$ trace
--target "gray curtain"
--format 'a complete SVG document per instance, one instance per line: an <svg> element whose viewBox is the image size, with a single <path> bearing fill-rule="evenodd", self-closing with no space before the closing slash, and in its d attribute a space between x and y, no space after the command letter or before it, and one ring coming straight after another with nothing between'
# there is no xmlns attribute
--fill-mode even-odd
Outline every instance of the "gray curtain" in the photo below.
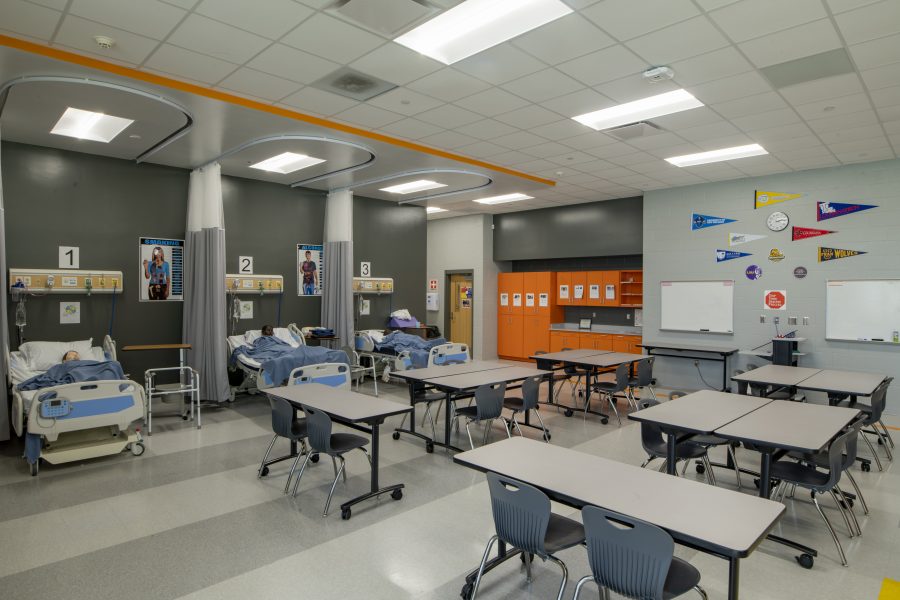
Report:
<svg viewBox="0 0 900 600"><path fill-rule="evenodd" d="M354 318L352 285L353 269L353 243L349 241L325 242L324 247L324 258L325 272L321 313L321 320L323 326L334 330L336 336L340 337L339 344L353 346L354 332Z"/></svg>
<svg viewBox="0 0 900 600"><path fill-rule="evenodd" d="M2 340L2 346L0 354L0 374L4 383L0 387L0 441L10 440L9 403L6 383L8 366L6 362L6 357L9 346L9 334L7 300L7 274L5 240L5 211L3 201L2 175L0 175L0 340Z"/></svg>
<svg viewBox="0 0 900 600"><path fill-rule="evenodd" d="M183 319L183 333L184 343L192 344L192 350L188 352L188 363L200 373L201 399L216 402L223 402L229 400L229 387L227 374L226 323L226 297L223 287L225 279L225 231L220 228L205 228L199 231L190 231L186 233L185 289Z"/></svg>

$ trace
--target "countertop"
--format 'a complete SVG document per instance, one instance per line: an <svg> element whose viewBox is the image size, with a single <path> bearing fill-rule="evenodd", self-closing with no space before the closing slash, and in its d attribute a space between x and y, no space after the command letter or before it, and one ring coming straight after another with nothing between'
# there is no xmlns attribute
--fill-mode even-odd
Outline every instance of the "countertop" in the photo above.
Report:
<svg viewBox="0 0 900 600"><path fill-rule="evenodd" d="M642 335L642 327L636 326L596 325L592 325L591 330L580 330L577 323L557 323L551 325L551 331L574 331L584 333L616 334L621 335Z"/></svg>

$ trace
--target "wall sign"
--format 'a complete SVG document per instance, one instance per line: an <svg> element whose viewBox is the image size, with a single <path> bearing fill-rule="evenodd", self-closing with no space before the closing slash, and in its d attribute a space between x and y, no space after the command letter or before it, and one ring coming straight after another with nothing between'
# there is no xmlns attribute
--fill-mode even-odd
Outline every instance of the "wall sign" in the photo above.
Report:
<svg viewBox="0 0 900 600"><path fill-rule="evenodd" d="M360 262L360 277L370 277L372 272L371 267L371 262Z"/></svg>
<svg viewBox="0 0 900 600"><path fill-rule="evenodd" d="M547 307L549 304L549 294L545 293L540 293L539 296L539 306L542 307Z"/></svg>
<svg viewBox="0 0 900 600"><path fill-rule="evenodd" d="M794 277L798 279L802 279L806 277L809 271L803 266L799 266L794 269L793 273Z"/></svg>
<svg viewBox="0 0 900 600"><path fill-rule="evenodd" d="M60 324L80 324L80 302L60 302Z"/></svg>
<svg viewBox="0 0 900 600"><path fill-rule="evenodd" d="M535 305L535 294L533 293L526 293L525 296L525 306L528 307L534 307Z"/></svg>
<svg viewBox="0 0 900 600"><path fill-rule="evenodd" d="M253 301L249 300L238 300L239 304L239 319L252 319L254 312Z"/></svg>
<svg viewBox="0 0 900 600"><path fill-rule="evenodd" d="M786 290L766 290L764 293L764 309L773 310L786 310L787 303L786 300Z"/></svg>
<svg viewBox="0 0 900 600"><path fill-rule="evenodd" d="M253 256L239 256L239 264L238 273L243 274L252 275L254 271L253 262Z"/></svg>
<svg viewBox="0 0 900 600"><path fill-rule="evenodd" d="M140 290L140 301L182 301L184 292L184 240L144 237L140 237L139 244L140 270L144 284L138 286Z"/></svg>
<svg viewBox="0 0 900 600"><path fill-rule="evenodd" d="M847 203L822 202L817 202L817 221L820 221L842 216L878 207L874 205L855 204Z"/></svg>
<svg viewBox="0 0 900 600"><path fill-rule="evenodd" d="M867 252L843 249L830 248L826 247L819 247L818 252L818 258L819 262L823 262L866 254Z"/></svg>
<svg viewBox="0 0 900 600"><path fill-rule="evenodd" d="M729 223L736 222L736 220L723 217L719 217L694 213L692 213L691 224L691 229L692 231Z"/></svg>
<svg viewBox="0 0 900 600"><path fill-rule="evenodd" d="M79 255L80 251L79 247L59 246L59 269L79 269Z"/></svg>
<svg viewBox="0 0 900 600"><path fill-rule="evenodd" d="M792 229L792 241L796 241L829 234L836 233L835 231L818 229L813 228L799 227L794 226Z"/></svg>
<svg viewBox="0 0 900 600"><path fill-rule="evenodd" d="M753 255L751 253L747 253L727 250L717 249L716 252L716 262L722 262Z"/></svg>
<svg viewBox="0 0 900 600"><path fill-rule="evenodd" d="M582 299L584 296L584 286L582 285L574 285L574 293L573 295L575 300Z"/></svg>
<svg viewBox="0 0 900 600"><path fill-rule="evenodd" d="M297 244L298 284L298 296L304 297L321 296L324 285L325 274L323 245L307 244Z"/></svg>
<svg viewBox="0 0 900 600"><path fill-rule="evenodd" d="M751 265L747 267L745 273L746 277L750 280L757 280L761 278L763 274L762 268L757 265Z"/></svg>
<svg viewBox="0 0 900 600"><path fill-rule="evenodd" d="M501 293L500 296L500 305L503 306L508 306L509 304L509 294L507 293Z"/></svg>
<svg viewBox="0 0 900 600"><path fill-rule="evenodd" d="M778 262L784 259L785 255L777 247L770 250L768 258L769 260L774 262Z"/></svg>
<svg viewBox="0 0 900 600"><path fill-rule="evenodd" d="M516 307L521 307L522 305L522 294L520 293L514 293L513 296L513 306Z"/></svg>
<svg viewBox="0 0 900 600"><path fill-rule="evenodd" d="M560 285L559 288L559 298L562 299L568 299L569 297L569 286L567 285Z"/></svg>
<svg viewBox="0 0 900 600"><path fill-rule="evenodd" d="M600 299L600 286L597 284L590 284L589 287L589 299Z"/></svg>

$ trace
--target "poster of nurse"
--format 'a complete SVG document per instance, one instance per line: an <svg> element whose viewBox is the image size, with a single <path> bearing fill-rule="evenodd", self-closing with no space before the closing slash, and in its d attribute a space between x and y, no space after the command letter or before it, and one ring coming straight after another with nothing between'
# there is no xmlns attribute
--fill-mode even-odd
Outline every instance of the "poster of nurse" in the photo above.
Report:
<svg viewBox="0 0 900 600"><path fill-rule="evenodd" d="M298 296L321 296L324 285L324 266L323 245L297 244L298 284Z"/></svg>
<svg viewBox="0 0 900 600"><path fill-rule="evenodd" d="M171 239L143 237L140 240L140 300L149 302L168 301L183 301L183 291L184 241Z"/></svg>

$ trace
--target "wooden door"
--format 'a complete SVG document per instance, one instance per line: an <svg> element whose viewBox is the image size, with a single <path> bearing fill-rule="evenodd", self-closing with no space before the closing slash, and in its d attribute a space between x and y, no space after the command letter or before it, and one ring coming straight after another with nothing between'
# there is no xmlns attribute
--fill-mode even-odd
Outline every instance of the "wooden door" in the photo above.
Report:
<svg viewBox="0 0 900 600"><path fill-rule="evenodd" d="M452 274L449 278L450 300L448 304L450 322L448 339L453 342L466 343L471 350L473 336L472 329L473 323L474 301L473 283L471 275L465 274Z"/></svg>
<svg viewBox="0 0 900 600"><path fill-rule="evenodd" d="M550 317L545 315L524 315L524 326L522 356L527 358L533 355L539 350L548 351L550 348Z"/></svg>
<svg viewBox="0 0 900 600"><path fill-rule="evenodd" d="M524 294L524 298L523 302L525 315L550 315L550 300L554 291L552 288L552 274L548 272L530 272L524 274L523 286ZM541 296L545 294L544 306L541 306L542 303Z"/></svg>
<svg viewBox="0 0 900 600"><path fill-rule="evenodd" d="M612 351L613 349L613 344L612 335L608 334L593 334L594 339L592 347L593 350Z"/></svg>
<svg viewBox="0 0 900 600"><path fill-rule="evenodd" d="M632 346L631 340L631 336L619 335L615 335L613 338L612 351L617 352L628 353Z"/></svg>

